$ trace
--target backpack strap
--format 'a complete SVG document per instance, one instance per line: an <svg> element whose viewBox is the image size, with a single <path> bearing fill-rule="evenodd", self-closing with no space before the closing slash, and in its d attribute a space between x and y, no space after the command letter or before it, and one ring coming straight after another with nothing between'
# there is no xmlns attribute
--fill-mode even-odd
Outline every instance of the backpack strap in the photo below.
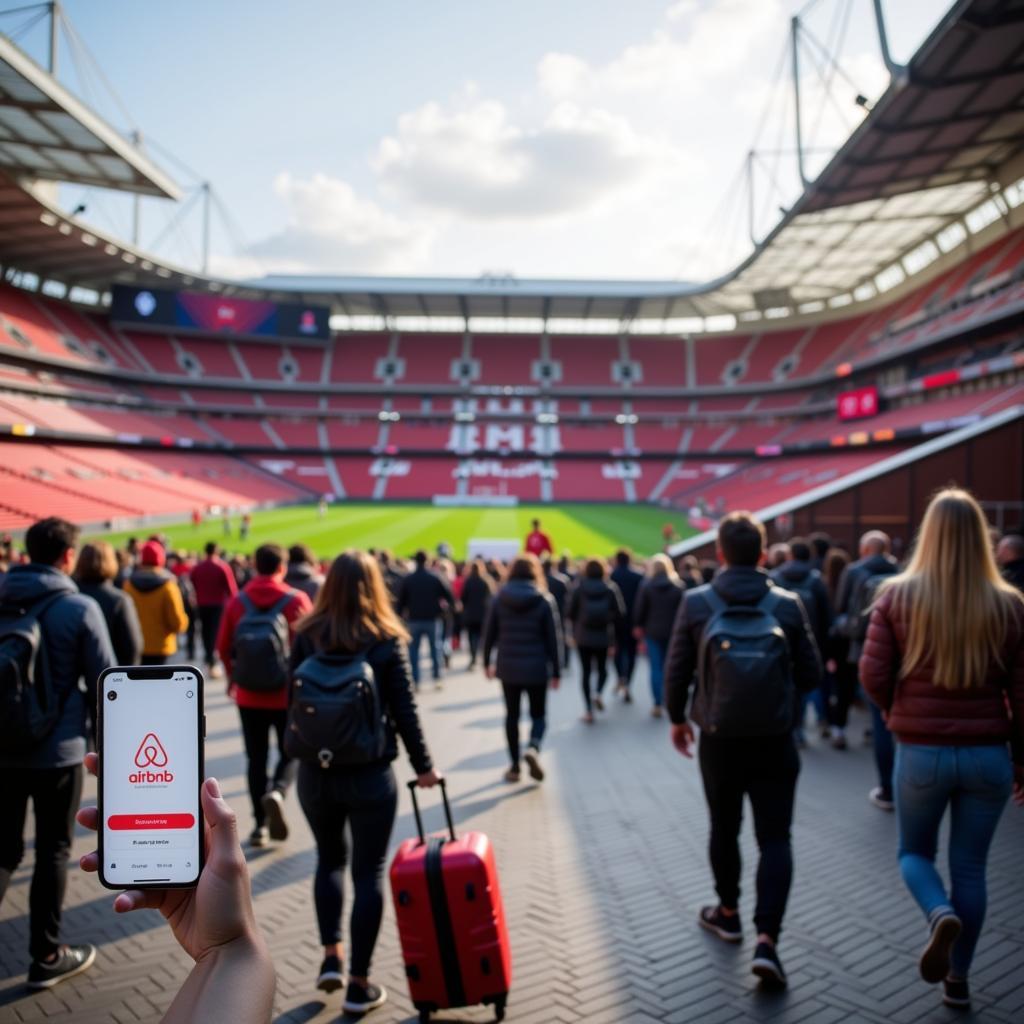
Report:
<svg viewBox="0 0 1024 1024"><path fill-rule="evenodd" d="M293 589L289 589L287 593L280 598L277 602L267 610L267 614L273 617L283 614L286 608L297 595L297 591Z"/></svg>
<svg viewBox="0 0 1024 1024"><path fill-rule="evenodd" d="M774 587L769 587L765 594L759 602L756 607L777 619L776 610L782 603L782 597L776 592Z"/></svg>
<svg viewBox="0 0 1024 1024"><path fill-rule="evenodd" d="M254 614L258 614L259 610L255 604L247 594L243 592L239 592L238 596L244 608L244 614L249 615Z"/></svg>
<svg viewBox="0 0 1024 1024"><path fill-rule="evenodd" d="M719 614L727 609L729 606L721 596L717 592L710 583L704 598L710 606L712 616Z"/></svg>

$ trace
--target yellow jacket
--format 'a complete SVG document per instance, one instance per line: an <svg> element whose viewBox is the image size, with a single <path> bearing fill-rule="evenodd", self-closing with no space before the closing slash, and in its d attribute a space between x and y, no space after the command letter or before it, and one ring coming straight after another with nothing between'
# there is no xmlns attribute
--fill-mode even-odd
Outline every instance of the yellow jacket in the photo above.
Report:
<svg viewBox="0 0 1024 1024"><path fill-rule="evenodd" d="M177 652L177 635L187 628L188 620L177 581L169 572L141 566L135 570L123 588L134 602L143 632L143 653L147 655L171 655Z"/></svg>

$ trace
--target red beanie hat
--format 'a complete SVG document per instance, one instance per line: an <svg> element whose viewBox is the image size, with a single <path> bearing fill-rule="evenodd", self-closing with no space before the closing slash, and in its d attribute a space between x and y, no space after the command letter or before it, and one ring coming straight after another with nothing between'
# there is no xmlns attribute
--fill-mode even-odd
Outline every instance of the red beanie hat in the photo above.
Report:
<svg viewBox="0 0 1024 1024"><path fill-rule="evenodd" d="M157 541L148 541L141 547L140 558L141 564L145 566L151 566L162 567L165 563L165 553L163 548Z"/></svg>

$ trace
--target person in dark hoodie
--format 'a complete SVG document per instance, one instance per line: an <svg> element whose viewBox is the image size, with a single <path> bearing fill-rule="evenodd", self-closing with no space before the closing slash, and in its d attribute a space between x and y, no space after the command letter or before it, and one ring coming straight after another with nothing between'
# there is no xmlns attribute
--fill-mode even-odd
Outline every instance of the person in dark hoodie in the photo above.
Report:
<svg viewBox="0 0 1024 1024"><path fill-rule="evenodd" d="M524 757L531 777L538 782L543 780L544 772L539 760L540 748L546 726L546 701L548 686L557 689L560 683L563 643L561 627L554 599L548 592L539 560L533 554L525 553L513 560L507 581L491 604L484 634L483 662L487 677L501 679L506 705L506 733L510 757L510 767L505 775L506 782L520 781L520 747L519 722L523 693L528 695L532 722L529 743ZM496 665L491 665L491 657L497 647Z"/></svg>
<svg viewBox="0 0 1024 1024"><path fill-rule="evenodd" d="M81 594L68 574L74 564L79 528L60 518L46 518L30 527L24 539L31 562L11 567L0 583L0 608L17 615L21 609L32 609L38 616L51 684L62 704L60 717L52 731L25 755L14 754L9 743L0 749L4 783L0 790L0 904L24 853L23 835L28 802L32 801L35 818L35 862L29 904L30 955L29 988L46 989L89 968L95 960L96 948L88 944L69 946L60 942L61 909L66 886L67 864L82 786L84 759L96 706L96 683L100 672L116 663L103 613L94 599ZM0 619L0 632L8 618Z"/></svg>
<svg viewBox="0 0 1024 1024"><path fill-rule="evenodd" d="M288 548L288 563L284 581L287 586L303 591L314 603L326 577L317 570L315 555L307 545L297 544Z"/></svg>
<svg viewBox="0 0 1024 1024"><path fill-rule="evenodd" d="M431 660L433 679L440 687L441 673L441 624L446 608L455 608L455 598L447 582L437 573L427 568L427 553L421 550L415 554L416 569L402 579L397 605L398 612L406 617L410 636L409 649L414 685L418 689L420 677L419 654L422 638L426 637Z"/></svg>
<svg viewBox="0 0 1024 1024"><path fill-rule="evenodd" d="M652 696L651 716L661 718L663 713L663 676L665 655L675 619L685 588L669 557L664 554L657 554L651 558L647 577L639 591L634 612L634 636L645 641L648 656L650 684Z"/></svg>
<svg viewBox="0 0 1024 1024"><path fill-rule="evenodd" d="M625 613L616 630L615 653L615 665L618 676L618 693L627 704L632 702L630 687L637 656L638 642L633 633L632 627L637 596L644 581L644 575L632 567L630 550L622 548L615 555L615 567L611 573L611 580L618 588L622 596Z"/></svg>
<svg viewBox="0 0 1024 1024"><path fill-rule="evenodd" d="M115 656L117 665L136 665L142 655L143 639L141 627L134 603L128 595L114 586L113 580L119 570L114 550L110 544L101 541L84 545L79 554L73 575L80 592L94 599L100 607L107 625Z"/></svg>
<svg viewBox="0 0 1024 1024"><path fill-rule="evenodd" d="M176 580L165 568L165 551L159 542L151 540L142 545L138 567L134 570L123 588L134 602L143 633L143 646L142 665L161 665L178 652L177 638L189 625L180 590Z"/></svg>
<svg viewBox="0 0 1024 1024"><path fill-rule="evenodd" d="M494 592L494 585L481 559L475 559L468 567L462 586L461 598L462 612L462 625L467 633L470 657L468 668L475 667L482 633Z"/></svg>
<svg viewBox="0 0 1024 1024"><path fill-rule="evenodd" d="M614 651L615 638L619 625L625 617L624 602L617 586L605 579L606 569L604 562L593 558L586 563L584 575L572 590L567 617L573 624L575 641L581 664L581 683L585 709L583 719L586 724L594 723L593 709L604 711L602 692L607 679L607 659L610 651ZM597 672L596 693L591 694L591 675L595 667Z"/></svg>
<svg viewBox="0 0 1024 1024"><path fill-rule="evenodd" d="M1018 533L1005 535L999 542L996 549L996 560L1003 577L1012 585L1024 594L1024 535Z"/></svg>
<svg viewBox="0 0 1024 1024"><path fill-rule="evenodd" d="M542 565L548 590L555 600L564 641L563 648L563 667L568 669L570 652L570 648L566 617L570 584L570 579L558 569L550 556L546 556L542 561Z"/></svg>

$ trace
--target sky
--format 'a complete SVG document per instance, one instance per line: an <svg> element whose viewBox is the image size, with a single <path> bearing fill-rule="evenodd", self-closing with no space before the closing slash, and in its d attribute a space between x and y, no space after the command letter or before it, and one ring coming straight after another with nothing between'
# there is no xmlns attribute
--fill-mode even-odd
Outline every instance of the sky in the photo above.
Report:
<svg viewBox="0 0 1024 1024"><path fill-rule="evenodd" d="M413 0L178 0L158 4L127 0L63 0L66 13L98 68L63 43L58 77L120 130L140 129L152 158L188 189L208 179L216 197L210 270L226 276L259 277L269 272L709 280L742 258L800 192L794 153L791 69L785 51L792 15L802 10L801 108L812 177L864 115L854 96L877 99L889 81L880 59L871 0ZM201 259L199 202L143 201L141 244L169 260L195 267ZM893 56L907 60L949 7L947 0L889 0L885 5ZM86 220L123 238L131 234L130 205L119 196L68 188L61 195L69 206L86 201ZM40 23L13 37L38 59L45 54L45 26ZM2 14L17 3L0 0L0 30L14 34L29 16ZM753 148L753 229L743 167Z"/></svg>

